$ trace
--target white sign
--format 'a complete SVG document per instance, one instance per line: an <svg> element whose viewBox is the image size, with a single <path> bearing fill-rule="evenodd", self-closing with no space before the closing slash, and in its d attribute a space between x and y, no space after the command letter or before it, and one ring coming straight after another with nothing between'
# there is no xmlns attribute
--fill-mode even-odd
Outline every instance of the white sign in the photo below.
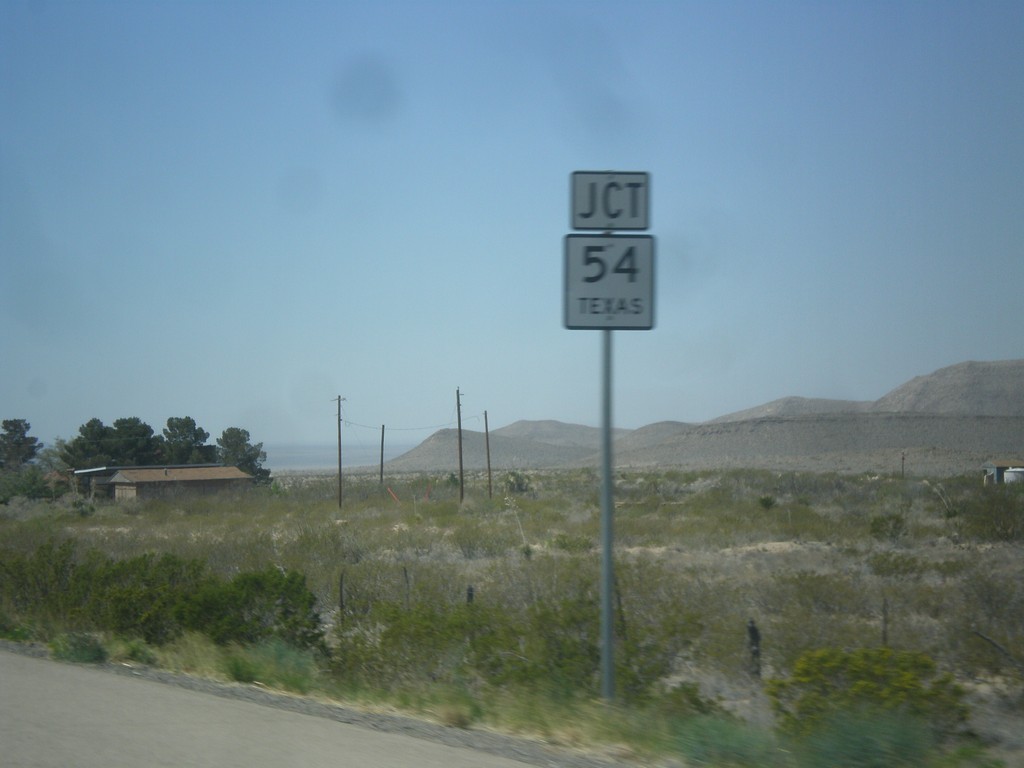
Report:
<svg viewBox="0 0 1024 768"><path fill-rule="evenodd" d="M654 324L654 237L645 235L627 236L569 235L565 238L565 290L564 323L567 329L650 330Z"/></svg>
<svg viewBox="0 0 1024 768"><path fill-rule="evenodd" d="M646 230L649 226L649 174L644 172L629 173L617 172L593 172L579 171L572 173L571 186L571 228L579 230Z"/></svg>

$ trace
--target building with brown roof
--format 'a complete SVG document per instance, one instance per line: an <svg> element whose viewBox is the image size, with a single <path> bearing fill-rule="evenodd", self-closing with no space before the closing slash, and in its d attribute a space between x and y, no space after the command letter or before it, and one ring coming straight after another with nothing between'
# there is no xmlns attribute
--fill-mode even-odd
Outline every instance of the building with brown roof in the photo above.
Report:
<svg viewBox="0 0 1024 768"><path fill-rule="evenodd" d="M165 497L182 493L197 494L207 494L252 485L252 476L235 467L221 466L190 466L158 467L120 467L106 482L114 488L114 500L119 501Z"/></svg>

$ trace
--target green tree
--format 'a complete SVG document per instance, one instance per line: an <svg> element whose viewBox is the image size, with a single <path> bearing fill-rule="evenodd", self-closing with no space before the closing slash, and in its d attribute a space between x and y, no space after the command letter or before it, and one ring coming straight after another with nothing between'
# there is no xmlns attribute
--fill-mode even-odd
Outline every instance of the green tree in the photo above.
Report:
<svg viewBox="0 0 1024 768"><path fill-rule="evenodd" d="M31 462L42 447L37 438L28 436L30 425L28 421L23 419L2 420L2 433L0 433L0 468L11 470L16 470Z"/></svg>
<svg viewBox="0 0 1024 768"><path fill-rule="evenodd" d="M126 466L147 466L161 463L163 452L163 438L155 434L153 428L137 417L128 417L114 420L112 441L115 465Z"/></svg>
<svg viewBox="0 0 1024 768"><path fill-rule="evenodd" d="M267 458L262 443L250 444L250 433L246 430L235 426L224 430L221 437L217 439L217 455L220 462L228 466L234 466L252 475L257 484L265 484L269 482L270 470L263 468L262 464Z"/></svg>
<svg viewBox="0 0 1024 768"><path fill-rule="evenodd" d="M6 504L14 497L18 496L32 499L43 498L50 498L59 494L57 487L49 485L45 472L38 465L27 465L18 470L0 471L0 504Z"/></svg>
<svg viewBox="0 0 1024 768"><path fill-rule="evenodd" d="M118 418L111 427L103 424L100 419L94 418L79 428L79 435L64 444L60 457L69 467L79 469L104 466L144 466L158 464L162 461L164 442L162 436L155 435L153 428L137 417Z"/></svg>
<svg viewBox="0 0 1024 768"><path fill-rule="evenodd" d="M167 419L167 425L163 432L164 461L169 464L191 464L210 463L216 461L216 446L205 444L211 435L198 426L193 418L187 417L171 417Z"/></svg>
<svg viewBox="0 0 1024 768"><path fill-rule="evenodd" d="M94 418L79 427L79 434L75 437L63 444L60 457L63 462L70 468L78 469L114 465L112 452L114 432L113 428L106 425L98 418Z"/></svg>

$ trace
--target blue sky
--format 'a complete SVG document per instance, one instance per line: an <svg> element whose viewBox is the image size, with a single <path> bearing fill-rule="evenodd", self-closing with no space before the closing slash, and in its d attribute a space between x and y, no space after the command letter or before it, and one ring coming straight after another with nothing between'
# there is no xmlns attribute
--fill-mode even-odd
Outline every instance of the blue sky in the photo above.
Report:
<svg viewBox="0 0 1024 768"><path fill-rule="evenodd" d="M1024 4L1017 2L331 2L76 2L0 0L0 416L28 419L39 439L70 438L88 420L138 416L160 430L169 416L190 416L215 436L236 425L265 443L332 443L338 394L357 442L385 424L411 443L454 421L455 389L462 388L465 426L482 430L485 409L492 429L524 418L600 424L600 333L562 328L563 238L569 231L569 176L575 170L649 171L657 269L655 330L614 334L614 422L632 428L663 420L700 421L790 395L872 400L912 377L959 361L1024 358L1024 44Z"/></svg>

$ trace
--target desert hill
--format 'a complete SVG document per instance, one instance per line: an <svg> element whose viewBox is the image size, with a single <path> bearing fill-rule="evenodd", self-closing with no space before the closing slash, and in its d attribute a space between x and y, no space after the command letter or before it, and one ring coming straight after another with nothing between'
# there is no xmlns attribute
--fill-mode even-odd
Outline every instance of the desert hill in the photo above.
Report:
<svg viewBox="0 0 1024 768"><path fill-rule="evenodd" d="M492 468L508 469L553 468L583 464L599 450L599 444L580 445L569 442L551 443L526 437L510 437L494 431L490 434L489 441ZM443 429L433 434L418 446L386 463L386 469L399 472L437 471L448 472L458 470L458 430ZM485 469L487 465L487 438L484 433L463 429L463 464L466 469ZM578 430L594 429L575 425L565 425Z"/></svg>
<svg viewBox="0 0 1024 768"><path fill-rule="evenodd" d="M915 475L944 475L977 472L984 461L997 457L1024 457L1024 360L987 362L964 362L912 379L873 402L788 397L699 424L665 421L630 430L615 430L614 461L618 468L673 467L692 469L739 467L790 470L862 472L898 472L903 468ZM554 421L520 421L490 433L491 466L494 470L596 466L600 457L600 429ZM451 471L458 467L456 430L446 429L434 434L417 447L386 464L391 471ZM487 468L487 454L484 433L463 430L463 465L470 470Z"/></svg>
<svg viewBox="0 0 1024 768"><path fill-rule="evenodd" d="M772 401L763 405L724 415L706 423L718 423L740 421L774 417L801 417L825 414L850 413L863 413L871 410L874 404L869 401L852 401L791 396Z"/></svg>
<svg viewBox="0 0 1024 768"><path fill-rule="evenodd" d="M873 411L900 412L917 412L972 415L1024 417L1024 360L987 362L966 362L941 369L929 375L916 377L882 397L871 406Z"/></svg>
<svg viewBox="0 0 1024 768"><path fill-rule="evenodd" d="M512 438L523 438L557 446L587 447L593 450L599 450L602 431L598 428L565 423L553 420L535 421L520 420L505 427L495 430L490 434ZM613 429L613 434L618 435L626 434L631 430Z"/></svg>

